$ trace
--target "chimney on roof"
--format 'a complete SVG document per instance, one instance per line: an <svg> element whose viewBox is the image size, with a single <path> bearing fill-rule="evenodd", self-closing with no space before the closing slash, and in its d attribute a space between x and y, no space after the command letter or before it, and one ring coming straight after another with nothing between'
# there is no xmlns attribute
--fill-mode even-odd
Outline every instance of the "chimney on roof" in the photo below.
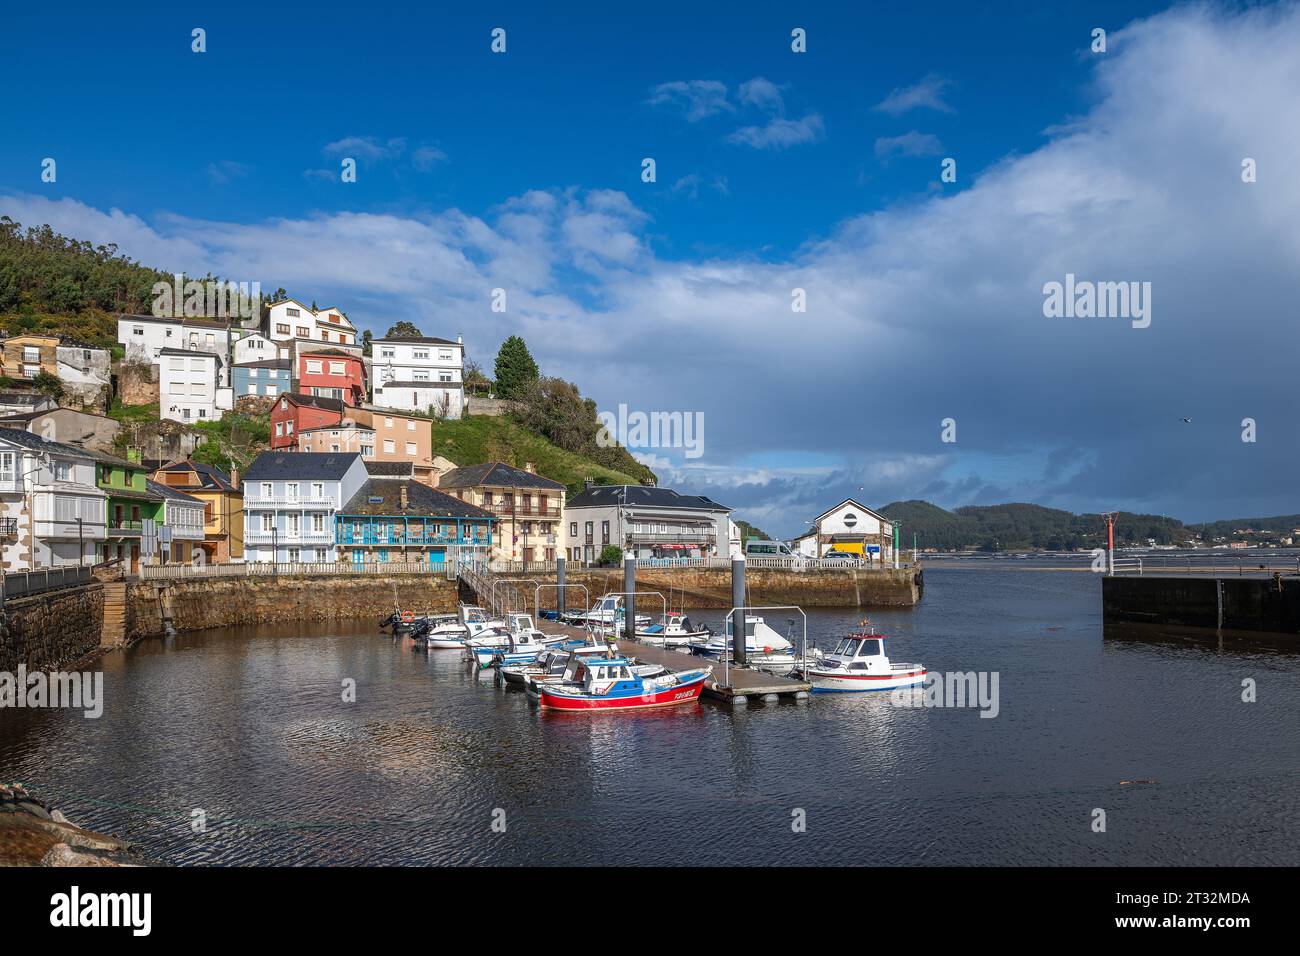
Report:
<svg viewBox="0 0 1300 956"><path fill-rule="evenodd" d="M524 470L531 474L536 474L536 466L535 462L529 461L524 462Z"/></svg>
<svg viewBox="0 0 1300 956"><path fill-rule="evenodd" d="M232 464L229 477L231 486L237 490L239 487L239 469Z"/></svg>
<svg viewBox="0 0 1300 956"><path fill-rule="evenodd" d="M588 490L592 488L595 484L594 478L588 477L584 479L583 487L584 485L584 490Z"/></svg>
<svg viewBox="0 0 1300 956"><path fill-rule="evenodd" d="M400 485L399 496L400 510L405 511L408 507L408 488L406 482L403 481Z"/></svg>
<svg viewBox="0 0 1300 956"><path fill-rule="evenodd" d="M457 336L457 340L456 340L458 344L463 344L463 337L461 333L458 333Z"/></svg>

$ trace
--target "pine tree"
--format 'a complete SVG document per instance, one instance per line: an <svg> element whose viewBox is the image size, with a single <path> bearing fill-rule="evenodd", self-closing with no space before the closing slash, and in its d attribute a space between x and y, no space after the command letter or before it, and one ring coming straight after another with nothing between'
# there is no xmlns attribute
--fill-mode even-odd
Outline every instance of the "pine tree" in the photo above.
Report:
<svg viewBox="0 0 1300 956"><path fill-rule="evenodd" d="M504 341L497 355L495 365L495 378L498 398L513 399L520 397L539 376L539 369L522 338L512 335Z"/></svg>

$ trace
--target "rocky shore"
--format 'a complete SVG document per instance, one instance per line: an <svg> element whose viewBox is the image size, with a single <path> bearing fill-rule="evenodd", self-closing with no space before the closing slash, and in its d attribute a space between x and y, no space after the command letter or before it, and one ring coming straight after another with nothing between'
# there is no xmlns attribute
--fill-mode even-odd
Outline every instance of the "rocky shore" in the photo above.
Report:
<svg viewBox="0 0 1300 956"><path fill-rule="evenodd" d="M29 792L20 784L0 784L0 866L84 866L107 867L149 865L149 861L140 856L129 843L81 828L72 823L57 809L53 809Z"/></svg>

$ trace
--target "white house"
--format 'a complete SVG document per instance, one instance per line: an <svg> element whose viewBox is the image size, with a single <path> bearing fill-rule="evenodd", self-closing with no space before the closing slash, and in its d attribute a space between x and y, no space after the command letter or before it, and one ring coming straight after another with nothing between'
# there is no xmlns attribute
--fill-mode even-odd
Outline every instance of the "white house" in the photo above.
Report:
<svg viewBox="0 0 1300 956"><path fill-rule="evenodd" d="M159 393L161 418L183 422L221 419L223 410L232 407L231 388L217 386L223 361L221 357L211 352L164 348L159 353Z"/></svg>
<svg viewBox="0 0 1300 956"><path fill-rule="evenodd" d="M163 349L191 350L214 353L228 360L230 346L231 330L226 322L217 320L156 318L148 316L121 316L118 320L118 342L124 347L127 359L157 364Z"/></svg>
<svg viewBox="0 0 1300 956"><path fill-rule="evenodd" d="M0 557L6 572L95 563L98 544L106 538L107 496L96 484L95 463L86 450L50 441L20 429L0 428Z"/></svg>
<svg viewBox="0 0 1300 956"><path fill-rule="evenodd" d="M166 561L188 563L194 559L194 552L202 550L198 543L205 540L205 526L206 502L166 485L150 480L146 482L147 490L163 499L162 523L168 530L163 537L170 540L160 541L160 551L165 551Z"/></svg>
<svg viewBox="0 0 1300 956"><path fill-rule="evenodd" d="M288 348L281 349L277 343L260 331L237 331L233 334L233 363L237 365L288 358Z"/></svg>
<svg viewBox="0 0 1300 956"><path fill-rule="evenodd" d="M372 341L371 377L374 405L412 411L430 411L449 419L461 419L464 410L463 347L459 336L456 342L434 337L396 336Z"/></svg>
<svg viewBox="0 0 1300 956"><path fill-rule="evenodd" d="M245 556L248 561L289 563L332 562L336 560L335 516L344 503L351 499L367 480L368 474L362 456L356 453L268 452L260 453L243 478L245 522Z"/></svg>
<svg viewBox="0 0 1300 956"><path fill-rule="evenodd" d="M829 550L860 555L873 560L892 562L894 526L888 519L852 499L847 499L817 517L809 530L791 541L792 550L807 557L820 558Z"/></svg>
<svg viewBox="0 0 1300 956"><path fill-rule="evenodd" d="M336 308L314 310L295 299L285 299L270 306L266 335L275 342L285 342L295 339L305 339L332 345L357 345L357 331L346 315Z"/></svg>

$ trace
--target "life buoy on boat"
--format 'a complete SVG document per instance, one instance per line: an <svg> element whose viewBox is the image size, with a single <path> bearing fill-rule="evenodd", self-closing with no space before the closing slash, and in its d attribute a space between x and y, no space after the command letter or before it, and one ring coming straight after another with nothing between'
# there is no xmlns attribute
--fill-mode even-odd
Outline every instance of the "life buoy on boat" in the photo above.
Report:
<svg viewBox="0 0 1300 956"><path fill-rule="evenodd" d="M763 651L766 655L771 653L771 647L769 646L764 646Z"/></svg>
<svg viewBox="0 0 1300 956"><path fill-rule="evenodd" d="M401 615L401 621L404 623L410 623L414 621L415 618L414 611L403 611Z"/></svg>

